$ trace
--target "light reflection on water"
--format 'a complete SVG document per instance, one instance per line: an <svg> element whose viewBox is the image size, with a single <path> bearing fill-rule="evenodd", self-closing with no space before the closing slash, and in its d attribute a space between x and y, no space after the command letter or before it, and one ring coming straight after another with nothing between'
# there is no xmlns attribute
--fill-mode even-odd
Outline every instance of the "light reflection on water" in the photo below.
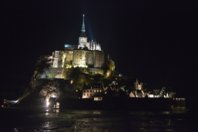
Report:
<svg viewBox="0 0 198 132"><path fill-rule="evenodd" d="M189 131L190 127L189 126L189 119L185 117L186 113L177 115L172 113L168 111L160 112L147 112L143 111L138 112L138 111L134 112L122 111L108 111L86 110L67 110L63 111L48 111L41 113L21 113L20 119L16 119L15 122L10 122L11 124L1 130L13 129L11 131L33 131L37 132L43 131L47 131L51 132L56 131L83 131L81 132L88 131L101 132L122 131L142 131L140 132L155 131L173 132L178 131Z"/></svg>

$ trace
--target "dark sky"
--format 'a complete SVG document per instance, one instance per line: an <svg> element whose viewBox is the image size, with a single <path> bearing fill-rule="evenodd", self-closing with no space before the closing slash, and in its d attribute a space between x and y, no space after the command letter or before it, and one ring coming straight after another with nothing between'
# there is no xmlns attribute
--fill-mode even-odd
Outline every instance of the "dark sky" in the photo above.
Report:
<svg viewBox="0 0 198 132"><path fill-rule="evenodd" d="M197 31L198 18L196 3L178 0L178 1L167 0L163 2L158 0L154 1L150 0L131 0L127 1L103 0L39 0L6 0L1 3L0 23L1 41L1 81L2 83L1 90L9 90L13 91L22 90L25 85L27 85L32 75L35 63L39 56L49 54L56 49L62 49L65 43L77 44L81 23L82 13L86 13L86 23L87 35L98 41L105 52L109 53L116 63L118 71L132 79L138 78L144 82L150 87L157 88L164 86L172 88L186 95L190 95L192 91L196 89L197 73L196 75L197 65ZM193 96L197 95L193 92Z"/></svg>

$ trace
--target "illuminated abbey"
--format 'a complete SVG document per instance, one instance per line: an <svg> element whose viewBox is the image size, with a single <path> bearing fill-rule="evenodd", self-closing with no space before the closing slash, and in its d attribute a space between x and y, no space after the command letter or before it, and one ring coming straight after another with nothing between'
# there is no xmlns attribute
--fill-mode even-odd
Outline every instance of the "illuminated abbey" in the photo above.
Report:
<svg viewBox="0 0 198 132"><path fill-rule="evenodd" d="M166 87L162 87L161 89L149 89L144 87L143 83L136 80L133 86L129 84L127 78L120 74L115 74L115 64L113 60L107 55L103 51L99 43L92 40L88 42L88 37L86 36L85 21L85 15L83 15L82 25L81 29L81 33L78 40L78 44L75 45L65 44L63 50L56 50L50 55L45 56L40 58L37 63L35 68L34 73L29 86L23 95L16 100L4 100L4 105L1 107L4 107L9 104L17 104L33 93L36 95L32 96L29 96L33 99L38 99L37 101L41 102L47 111L51 108L56 109L60 109L60 103L67 108L71 107L84 108L99 108L122 109L124 106L127 110L129 108L133 109L136 107L140 107L144 108L148 107L153 108L160 106L161 108L161 104L165 103L164 107L168 106L174 106L172 104L176 101L182 104L182 108L185 108L185 98L174 98L176 93L166 89ZM93 101L99 102L101 103L93 103ZM155 100L151 99L148 98L155 98ZM170 100L172 103L170 104Z"/></svg>
<svg viewBox="0 0 198 132"><path fill-rule="evenodd" d="M115 68L114 62L107 57L102 50L100 44L92 40L88 42L88 38L86 35L85 21L85 17L84 13L82 17L83 17L81 29L81 33L78 40L78 44L76 45L65 44L64 46L64 50L58 51L57 50L52 53L53 54L48 57L49 68L45 69L44 68L44 72L40 74L38 78L45 78L49 79L51 78L64 79L68 79L69 69L74 68L79 68L83 69L84 73L88 73L90 75L96 75L98 74L107 77L111 75ZM105 70L104 68L107 61L111 63L111 65L108 70Z"/></svg>

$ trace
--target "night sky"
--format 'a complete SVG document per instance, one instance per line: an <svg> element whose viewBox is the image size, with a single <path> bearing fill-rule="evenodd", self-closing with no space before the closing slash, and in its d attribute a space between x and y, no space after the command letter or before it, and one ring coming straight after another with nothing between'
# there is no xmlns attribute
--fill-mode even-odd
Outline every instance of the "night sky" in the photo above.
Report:
<svg viewBox="0 0 198 132"><path fill-rule="evenodd" d="M158 0L154 1L140 0L117 1L113 0L109 1L97 0L45 0L8 0L1 3L0 24L1 40L0 38L1 48L1 84L0 91L11 91L18 94L24 90L31 78L36 61L41 55L49 54L56 49L63 49L64 43L77 44L81 26L82 14L85 13L87 36L97 41L101 44L103 50L107 53L115 60L117 67L117 71L133 79L137 78L144 82L148 87L159 88L165 86L174 89L183 95L195 99L197 87L197 50L196 45L198 44L197 37L198 28L197 9L196 3L185 1L174 1L170 0L162 2Z"/></svg>

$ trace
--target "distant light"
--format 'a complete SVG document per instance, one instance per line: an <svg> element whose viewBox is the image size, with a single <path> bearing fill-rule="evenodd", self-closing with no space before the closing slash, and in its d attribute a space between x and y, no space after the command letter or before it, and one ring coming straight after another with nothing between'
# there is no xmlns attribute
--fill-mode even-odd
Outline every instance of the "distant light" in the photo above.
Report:
<svg viewBox="0 0 198 132"><path fill-rule="evenodd" d="M57 98L57 94L54 92L52 93L51 93L50 97L55 98Z"/></svg>
<svg viewBox="0 0 198 132"><path fill-rule="evenodd" d="M48 116L49 114L48 110L47 109L45 115Z"/></svg>
<svg viewBox="0 0 198 132"><path fill-rule="evenodd" d="M65 43L64 47L67 48L70 46L66 44Z"/></svg>
<svg viewBox="0 0 198 132"><path fill-rule="evenodd" d="M65 44L64 47L67 48L71 48L72 47L71 44Z"/></svg>
<svg viewBox="0 0 198 132"><path fill-rule="evenodd" d="M102 101L104 99L101 97L94 97L94 101Z"/></svg>
<svg viewBox="0 0 198 132"><path fill-rule="evenodd" d="M70 84L73 84L75 82L72 80L70 80Z"/></svg>
<svg viewBox="0 0 198 132"><path fill-rule="evenodd" d="M4 104L8 103L12 104L16 104L19 103L19 99L15 100L8 100L4 99Z"/></svg>
<svg viewBox="0 0 198 132"><path fill-rule="evenodd" d="M61 111L58 109L53 109L54 114L55 113L59 113Z"/></svg>
<svg viewBox="0 0 198 132"><path fill-rule="evenodd" d="M53 59L53 56L49 56L48 59Z"/></svg>
<svg viewBox="0 0 198 132"><path fill-rule="evenodd" d="M58 102L57 101L54 105L54 109L60 109L60 103Z"/></svg>
<svg viewBox="0 0 198 132"><path fill-rule="evenodd" d="M154 98L154 95L152 94L147 94L148 96L148 98Z"/></svg>

